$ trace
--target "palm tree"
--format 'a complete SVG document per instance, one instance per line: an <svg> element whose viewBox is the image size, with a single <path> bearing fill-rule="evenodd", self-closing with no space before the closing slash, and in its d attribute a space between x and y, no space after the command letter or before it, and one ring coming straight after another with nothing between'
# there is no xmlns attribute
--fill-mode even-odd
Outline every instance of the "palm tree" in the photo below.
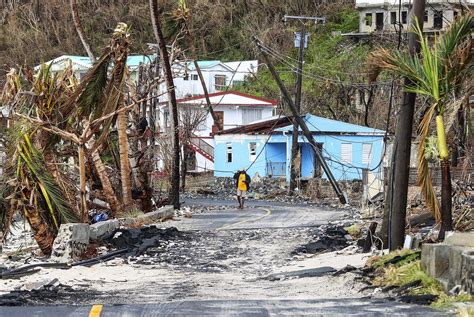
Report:
<svg viewBox="0 0 474 317"><path fill-rule="evenodd" d="M451 210L452 206L449 154L445 131L444 116L449 99L460 85L472 63L472 50L473 46L471 35L474 25L474 17L468 14L461 17L454 21L448 29L436 39L434 44L430 48L428 38L424 37L417 22L415 30L419 37L422 56L410 56L409 52L397 51L391 51L382 48L371 54L368 61L373 77L377 77L381 70L386 70L410 79L411 84L405 87L406 91L426 96L430 101L430 105L419 126L420 140L418 151L418 181L426 201L431 208L437 223L441 223L439 239L444 239L445 231L453 230ZM434 116L435 118L438 156L441 163L442 182L441 205L441 210L432 183L429 166L430 155L428 137L430 133L430 126Z"/></svg>

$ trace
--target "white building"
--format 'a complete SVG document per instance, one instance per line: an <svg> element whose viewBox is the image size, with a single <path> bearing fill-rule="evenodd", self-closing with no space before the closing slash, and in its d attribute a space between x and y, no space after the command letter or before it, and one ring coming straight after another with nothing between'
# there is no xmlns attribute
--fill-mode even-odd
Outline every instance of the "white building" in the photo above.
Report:
<svg viewBox="0 0 474 317"><path fill-rule="evenodd" d="M211 93L209 96L212 107L215 113L220 120L220 125L225 129L237 127L255 121L271 117L274 113L277 104L277 100L271 100L250 95L235 91L227 91L225 92ZM207 110L207 104L204 96L195 96L177 100L179 110L181 114L186 109L204 112L203 119L195 130L190 142L188 145L194 152L194 170L198 172L214 169L214 141L213 132L217 132L211 115ZM170 116L167 102L161 102L159 108L159 117L158 122L160 133L165 133L169 131L170 123Z"/></svg>
<svg viewBox="0 0 474 317"><path fill-rule="evenodd" d="M229 87L234 87L244 82L246 77L256 74L258 69L258 60L227 62L221 62L222 61L199 61L198 64L201 70L208 93L214 93L226 90ZM176 89L176 98L185 98L195 96L202 96L204 93L198 74L195 68L194 63L190 62L184 63L175 63L172 68L174 75L174 82ZM162 93L166 92L166 86L161 84L160 89Z"/></svg>
<svg viewBox="0 0 474 317"><path fill-rule="evenodd" d="M413 4L413 0L401 0L401 10L399 10L399 0L356 0L356 7L359 12L359 33L364 34L380 31L394 31L399 29L400 23L403 27L403 30L407 30L410 25L410 12ZM426 32L433 32L445 29L463 9L474 7L474 0L463 0L459 1L441 0L427 0L424 21L423 30Z"/></svg>
<svg viewBox="0 0 474 317"><path fill-rule="evenodd" d="M225 90L229 87L233 87L243 82L247 76L251 76L257 73L258 67L258 60L223 62L216 60L211 61L199 61L198 64L202 72L207 89L209 93L213 93ZM182 62L176 61L172 66L176 97L181 98L202 95L204 94L203 89L193 62ZM70 64L76 77L79 81L93 65L89 57L68 55L64 55L44 63L50 67L53 73L64 70ZM154 61L157 55L130 55L127 59L127 65L129 69L132 80L136 82L140 65L147 65ZM166 84L162 83L159 88L159 93L164 93L160 100L166 100ZM39 65L35 67L36 72L42 66Z"/></svg>

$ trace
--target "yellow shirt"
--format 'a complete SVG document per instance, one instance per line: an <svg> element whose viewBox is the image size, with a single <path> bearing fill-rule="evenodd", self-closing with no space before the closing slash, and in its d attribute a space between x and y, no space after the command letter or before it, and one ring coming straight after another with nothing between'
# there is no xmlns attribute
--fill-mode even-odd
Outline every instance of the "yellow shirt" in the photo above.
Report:
<svg viewBox="0 0 474 317"><path fill-rule="evenodd" d="M245 181L246 181L246 175L247 174L243 173L239 175L238 182L238 189L241 190L245 190L246 192L247 188L247 185Z"/></svg>

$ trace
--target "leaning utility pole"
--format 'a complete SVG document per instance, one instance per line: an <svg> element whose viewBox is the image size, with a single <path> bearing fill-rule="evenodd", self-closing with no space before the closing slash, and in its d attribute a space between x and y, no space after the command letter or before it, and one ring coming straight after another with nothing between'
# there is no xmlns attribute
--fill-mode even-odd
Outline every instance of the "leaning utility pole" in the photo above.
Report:
<svg viewBox="0 0 474 317"><path fill-rule="evenodd" d="M169 57L161 27L159 16L157 0L149 0L151 17L154 34L157 41L160 53L161 63L163 65L168 97L168 103L171 116L171 135L172 145L170 185L170 191L169 196L170 202L174 207L175 209L179 209L180 205L179 200L179 179L180 175L179 171L180 167L180 160L179 156L180 152L178 122L178 114L175 90Z"/></svg>
<svg viewBox="0 0 474 317"><path fill-rule="evenodd" d="M399 113L398 122L396 127L394 144L392 148L394 152L393 177L393 181L392 191L390 195L389 220L389 246L390 250L395 250L403 247L405 235L407 199L411 147L411 143L416 94L405 92L403 96L403 102L400 108ZM423 28L424 15L425 7L425 0L414 0L413 5L411 19L412 30L418 21L421 30ZM418 37L414 31L408 32L408 48L411 55L419 54L420 49L420 45ZM411 86L411 81L405 78L404 83L404 87Z"/></svg>
<svg viewBox="0 0 474 317"><path fill-rule="evenodd" d="M304 50L307 45L306 38L306 21L313 21L316 23L320 22L325 23L325 17L319 17L291 16L285 15L283 19L285 23L289 20L298 20L301 24L301 29L299 35L299 42L297 33L295 33L295 47L299 48L298 67L296 71L297 76L295 100L295 107L299 114L301 111L301 103L303 71L304 55ZM297 184L298 169L296 165L299 149L300 149L298 141L299 135L299 130L297 122L294 122L293 128L291 153L290 172L289 195L293 195L295 189Z"/></svg>
<svg viewBox="0 0 474 317"><path fill-rule="evenodd" d="M339 199L342 204L346 204L346 199L335 178L325 160L322 155L320 150L310 131L307 126L305 121L301 118L291 97L276 71L264 47L258 39L254 36L253 38L262 55L263 56L268 67L289 107L294 117L298 124L301 128L304 135L308 141L311 145L315 155L317 159L320 163Z"/></svg>
<svg viewBox="0 0 474 317"><path fill-rule="evenodd" d="M289 195L293 195L295 189L297 185L297 180L296 182L298 168L296 166L299 149L298 139L299 135L299 130L298 125L295 120L294 126L293 124L292 140L290 170L290 174ZM297 73L296 89L295 100L295 107L300 114L301 110L301 104L302 82L302 72L304 55L305 41L305 25L303 22L300 34L299 43L299 55Z"/></svg>

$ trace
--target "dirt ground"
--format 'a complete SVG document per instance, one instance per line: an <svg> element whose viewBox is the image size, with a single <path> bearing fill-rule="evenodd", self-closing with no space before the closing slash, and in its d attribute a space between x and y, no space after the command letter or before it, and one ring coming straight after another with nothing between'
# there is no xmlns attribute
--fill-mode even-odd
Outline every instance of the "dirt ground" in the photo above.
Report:
<svg viewBox="0 0 474 317"><path fill-rule="evenodd" d="M188 231L194 221L192 218L181 221L170 221L157 225L164 228L175 227L184 229L176 236L147 251L146 254L136 257L118 258L88 267L79 266L66 269L43 269L34 275L0 281L0 293L5 293L15 290L19 291L18 296L25 297L25 304L86 304L99 302L105 304L152 303L179 300L234 299L303 299L336 298L360 298L368 295L360 290L367 285L357 281L353 272L335 276L324 272L328 267L337 270L349 265L359 266L363 264L368 255L357 254L347 251L332 252L315 255L295 252L298 248L313 240L318 231L317 227L268 228L249 229ZM40 291L22 292L40 287L48 282L53 285L50 289L42 287ZM323 267L323 273L317 271ZM206 211L201 216L207 216Z"/></svg>

